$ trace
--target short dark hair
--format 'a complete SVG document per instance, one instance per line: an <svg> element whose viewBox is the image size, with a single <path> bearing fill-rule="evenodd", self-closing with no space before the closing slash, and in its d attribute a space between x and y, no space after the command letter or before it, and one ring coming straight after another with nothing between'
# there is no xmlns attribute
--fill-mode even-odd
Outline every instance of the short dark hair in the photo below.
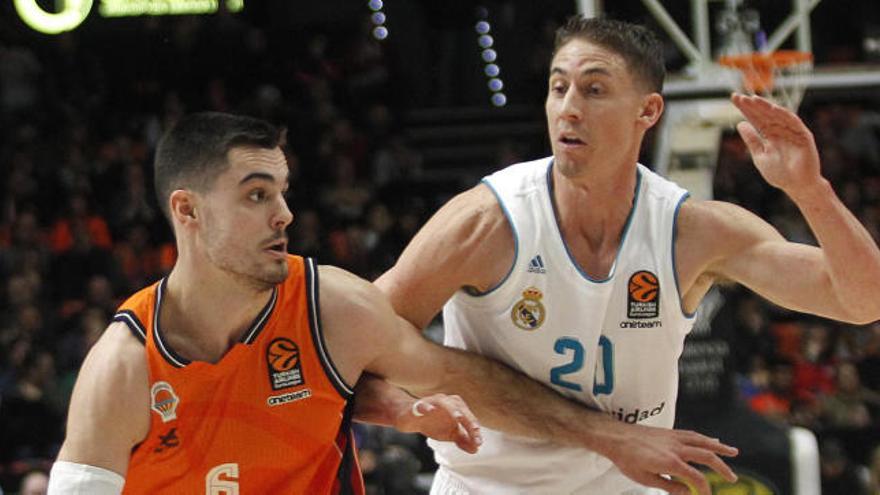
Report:
<svg viewBox="0 0 880 495"><path fill-rule="evenodd" d="M219 175L228 168L228 153L233 147L244 146L272 149L283 145L284 130L260 119L217 112L202 112L184 116L164 135L158 144L154 161L154 184L160 208L171 223L168 199L173 190L185 188L201 191L207 190Z"/></svg>
<svg viewBox="0 0 880 495"><path fill-rule="evenodd" d="M661 93L665 76L665 70L662 46L656 34L644 26L607 18L586 18L581 15L576 15L569 18L564 25L557 29L553 57L565 45L573 39L581 39L599 45L616 53L623 57L632 73L648 87L650 91Z"/></svg>

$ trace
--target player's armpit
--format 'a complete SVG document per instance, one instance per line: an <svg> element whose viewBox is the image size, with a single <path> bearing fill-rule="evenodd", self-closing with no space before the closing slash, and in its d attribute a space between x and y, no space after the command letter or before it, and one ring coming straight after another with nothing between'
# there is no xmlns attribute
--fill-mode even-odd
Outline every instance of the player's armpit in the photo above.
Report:
<svg viewBox="0 0 880 495"><path fill-rule="evenodd" d="M117 322L110 325L104 334L90 351L83 363L72 394L68 416L66 437L57 460L97 467L112 471L124 478L127 468L131 449L145 437L149 428L149 398L147 364L143 346L129 331L124 323Z"/></svg>
<svg viewBox="0 0 880 495"><path fill-rule="evenodd" d="M475 452L481 443L478 423L468 407L460 398L440 393L429 393L419 401L381 378L389 378L400 382L425 384L436 379L431 373L436 370L436 364L425 365L425 359L432 356L419 351L417 347L429 345L408 322L395 314L384 295L373 285L341 269L322 265L320 273L321 322L330 355L347 384L358 381L360 387L355 399L355 419L374 422L409 432L418 432L441 441L453 441L466 452ZM401 344L412 352L402 353L396 350Z"/></svg>
<svg viewBox="0 0 880 495"><path fill-rule="evenodd" d="M394 426L396 419L404 412L410 408L417 399L406 392L380 378L368 373L364 373L356 384L356 389L353 417L356 421L384 426Z"/></svg>

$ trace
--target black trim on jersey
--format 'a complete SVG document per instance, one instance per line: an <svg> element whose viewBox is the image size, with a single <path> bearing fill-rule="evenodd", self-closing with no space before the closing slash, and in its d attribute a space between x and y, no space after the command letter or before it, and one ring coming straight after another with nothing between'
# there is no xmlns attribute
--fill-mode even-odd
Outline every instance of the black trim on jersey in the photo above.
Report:
<svg viewBox="0 0 880 495"><path fill-rule="evenodd" d="M191 361L179 355L169 346L165 343L161 336L159 329L160 309L165 286L167 282L167 278L163 278L157 286L156 291L153 324L153 333L154 341L159 352L168 363L177 368L181 368L191 363Z"/></svg>
<svg viewBox="0 0 880 495"><path fill-rule="evenodd" d="M120 310L113 316L112 321L125 323L132 335L138 339L142 344L146 344L146 330L134 312L130 310Z"/></svg>
<svg viewBox="0 0 880 495"><path fill-rule="evenodd" d="M254 342L254 341L266 325L274 309L277 299L278 289L277 286L273 288L271 298L256 317L252 323L249 331L242 335L240 342L248 345Z"/></svg>
<svg viewBox="0 0 880 495"><path fill-rule="evenodd" d="M338 495L355 495L361 493L364 485L363 476L357 466L355 455L355 441L351 425L353 416L354 402L349 400L345 408L343 417L337 439L337 446L342 454L342 458L337 473L337 479L340 490Z"/></svg>
<svg viewBox="0 0 880 495"><path fill-rule="evenodd" d="M320 321L319 288L317 266L312 258L304 258L305 267L306 293L308 312L313 344L318 352L318 357L326 375L343 399L351 400L353 396L353 389L344 380L338 371L326 349L327 347L323 337Z"/></svg>

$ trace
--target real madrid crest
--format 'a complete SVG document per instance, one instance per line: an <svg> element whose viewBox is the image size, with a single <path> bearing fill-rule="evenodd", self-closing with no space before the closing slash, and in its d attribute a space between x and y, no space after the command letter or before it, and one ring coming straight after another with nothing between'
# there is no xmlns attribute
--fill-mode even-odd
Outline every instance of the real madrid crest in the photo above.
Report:
<svg viewBox="0 0 880 495"><path fill-rule="evenodd" d="M524 330L532 331L537 329L543 324L546 314L545 308L541 301L543 295L541 291L534 287L529 287L522 292L523 298L514 305L511 311L511 319L516 326Z"/></svg>

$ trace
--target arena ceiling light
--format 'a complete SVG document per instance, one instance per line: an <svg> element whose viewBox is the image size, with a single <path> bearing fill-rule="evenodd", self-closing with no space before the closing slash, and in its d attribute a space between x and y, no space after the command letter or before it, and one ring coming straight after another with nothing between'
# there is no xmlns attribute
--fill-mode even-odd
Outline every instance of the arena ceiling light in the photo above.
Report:
<svg viewBox="0 0 880 495"><path fill-rule="evenodd" d="M477 35L477 43L481 51L481 58L485 64L483 70L484 74L488 79L487 85L491 93L490 101L493 105L498 107L505 106L507 102L507 98L503 91L504 85L503 81L500 77L501 70L499 66L496 62L498 56L497 52L494 48L494 39L491 33L491 25L489 21L489 10L485 7L478 7L477 12L478 21L474 28Z"/></svg>
<svg viewBox="0 0 880 495"><path fill-rule="evenodd" d="M379 40L383 40L387 38L390 33L385 25L386 19L386 15L384 12L384 5L383 0L369 0L368 6L372 12L371 16L371 20L374 26L372 32L373 37Z"/></svg>

